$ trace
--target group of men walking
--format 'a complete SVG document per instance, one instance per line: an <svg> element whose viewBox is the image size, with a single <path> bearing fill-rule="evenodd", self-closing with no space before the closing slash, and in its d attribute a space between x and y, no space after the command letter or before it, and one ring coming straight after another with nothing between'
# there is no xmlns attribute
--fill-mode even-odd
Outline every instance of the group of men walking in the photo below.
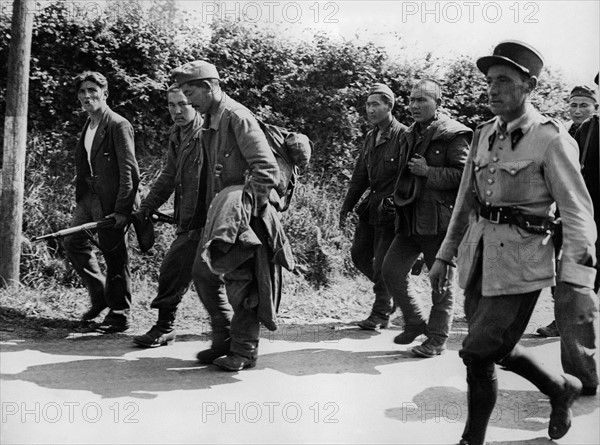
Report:
<svg viewBox="0 0 600 445"><path fill-rule="evenodd" d="M369 92L366 108L372 128L359 155L340 214L340 226L344 225L348 212L355 208L358 218L352 249L353 262L374 284L375 301L369 317L357 324L363 329L386 328L396 307L401 311L405 329L393 339L397 344L410 344L423 333L426 341L409 349L415 356L431 358L444 352L452 321L453 305L452 284L454 267L458 269L460 286L465 290L465 313L470 327L459 354L467 368L469 416L460 444L482 444L498 391L495 362L527 379L550 397L552 408L548 435L555 440L565 435L571 424L571 404L578 395L596 395L597 386L595 318L597 311L597 284L598 147L589 139L599 136L589 131L598 116L589 117L598 107L595 92L587 87L576 87L569 98L574 122L568 133L563 125L540 114L529 102L543 67L543 57L530 45L508 40L496 46L493 55L479 58L476 65L485 76L490 109L496 117L479 125L475 132L440 112L442 93L440 84L428 79L417 81L410 94L409 106L414 122L408 129L391 117L395 94L385 85L375 84ZM561 336L561 359L565 374L555 376L518 345L528 323L542 289L554 286L556 322ZM408 291L408 279L411 268L421 254L430 271L432 307L428 317L424 315L419 300ZM359 203L362 194L369 189L369 194ZM580 124L586 135L576 131ZM558 209L562 224L557 224Z"/></svg>
<svg viewBox="0 0 600 445"><path fill-rule="evenodd" d="M555 439L565 435L571 424L571 404L580 393L595 394L598 382L593 356L586 369L565 366L566 375L552 375L517 344L526 327L542 288L555 286L556 316L565 354L595 354L594 320L598 305L594 289L597 235L589 181L582 176L577 143L562 125L539 114L529 102L543 66L542 56L527 44L511 41L499 43L493 55L480 58L476 64L487 80L489 104L495 118L478 126L475 132L440 111L443 101L441 84L429 78L414 83L408 104L414 123L408 128L392 116L396 96L388 86L377 82L369 90L365 108L371 127L358 158L340 214L341 227L352 210L359 214L351 254L358 269L374 282L375 301L369 316L358 324L363 329L386 328L396 307L402 312L404 327L394 342L409 345L424 333L426 340L410 349L417 356L431 358L444 352L451 327L454 301L452 290L453 270L457 267L461 287L465 288L465 312L470 326L460 354L467 368L469 417L460 444L482 444L497 394L495 362L523 376L551 398L550 436ZM107 106L108 85L101 73L85 72L76 79L78 99L89 116L76 149L77 185L73 226L110 216L117 222L112 228L99 230L99 244L106 258L107 276L101 272L87 237L75 234L65 241L66 252L88 289L92 305L82 318L91 322L108 306L106 318L89 326L99 332L122 332L129 328L131 286L124 232L131 215L145 220L174 194L176 236L160 267L158 294L150 306L159 310L156 324L145 334L133 337L136 345L153 348L174 342L176 310L192 281L211 319L212 346L196 355L199 362L233 372L256 366L261 322L271 330L281 288L281 268L294 265L279 220L275 190L280 167L253 113L221 91L217 68L204 61L193 61L173 70L174 83L167 91L168 107L172 120L166 164L137 210L136 202L139 173L135 158L132 126ZM409 292L408 275L420 255L430 271L432 307L428 316L417 298ZM595 177L597 206L598 136L586 130L584 156L586 178ZM562 220L562 256L557 273L553 238L557 206ZM585 125L598 127L597 117Z"/></svg>
<svg viewBox="0 0 600 445"><path fill-rule="evenodd" d="M124 332L129 328L131 298L130 279L124 235L124 229L130 217L146 219L175 193L174 208L177 225L176 236L160 267L158 294L150 306L159 310L157 322L145 335L134 336L134 342L141 347L154 347L172 343L175 338L174 324L178 305L192 281L211 320L212 346L196 356L201 363L214 363L224 370L235 371L255 366L261 323L273 330L274 307L280 296L281 266L290 267L293 263L277 213L272 206L277 204L277 196L272 193L279 176L279 167L266 137L252 113L221 90L219 75L214 65L204 61L186 63L172 72L176 83L167 90L168 109L174 123L169 132L169 143L166 164L137 211L135 203L139 179L138 167L134 155L133 132L130 124L107 107L108 87L105 77L95 72L86 72L78 76L75 84L81 105L89 115L76 150L77 170L77 204L72 226L113 216L117 222L112 228L99 230L98 244L107 260L106 278L98 266L89 238L81 233L65 239L65 251L89 290L92 308L83 315L85 321L92 321L108 306L109 311L101 322L89 324L89 328L102 333ZM211 244L212 251L197 248Z"/></svg>

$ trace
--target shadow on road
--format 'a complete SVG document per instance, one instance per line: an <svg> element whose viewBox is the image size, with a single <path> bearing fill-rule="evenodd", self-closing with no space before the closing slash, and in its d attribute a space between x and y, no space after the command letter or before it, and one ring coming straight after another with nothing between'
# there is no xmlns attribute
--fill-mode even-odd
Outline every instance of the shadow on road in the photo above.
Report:
<svg viewBox="0 0 600 445"><path fill-rule="evenodd" d="M401 406L387 409L385 413L386 417L404 422L434 422L465 423L468 415L466 392L453 387L437 386L427 388L415 396L412 401L404 403ZM547 431L551 409L548 397L536 390L514 390L500 389L495 409L490 419L490 426L514 430L539 431ZM573 413L575 417L590 414L598 409L598 397L580 397L573 406ZM541 443L547 444L550 440L546 437L527 441L518 443L536 444ZM513 444L517 442L486 442L490 444Z"/></svg>

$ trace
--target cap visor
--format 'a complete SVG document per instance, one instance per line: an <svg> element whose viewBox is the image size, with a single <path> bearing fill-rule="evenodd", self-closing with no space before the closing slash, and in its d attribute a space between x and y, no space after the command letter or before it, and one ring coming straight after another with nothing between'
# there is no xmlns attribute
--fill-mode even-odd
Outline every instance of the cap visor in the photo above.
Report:
<svg viewBox="0 0 600 445"><path fill-rule="evenodd" d="M525 74L530 75L529 70L524 67L505 57L501 56L494 55L492 56L487 56L479 58L476 63L477 66L481 72L487 75L487 73L490 67L496 65L504 65L509 66Z"/></svg>

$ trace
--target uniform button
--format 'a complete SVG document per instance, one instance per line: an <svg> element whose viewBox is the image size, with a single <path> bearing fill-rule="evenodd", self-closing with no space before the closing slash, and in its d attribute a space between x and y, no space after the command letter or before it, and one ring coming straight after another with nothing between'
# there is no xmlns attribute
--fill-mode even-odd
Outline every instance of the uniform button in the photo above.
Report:
<svg viewBox="0 0 600 445"><path fill-rule="evenodd" d="M486 181L490 184L493 184L494 182L494 180L490 178Z"/></svg>
<svg viewBox="0 0 600 445"><path fill-rule="evenodd" d="M495 173L496 169L497 168L492 167L489 169L490 173Z"/></svg>
<svg viewBox="0 0 600 445"><path fill-rule="evenodd" d="M516 175L516 171L515 169L511 169L510 171L511 175Z"/></svg>
<svg viewBox="0 0 600 445"><path fill-rule="evenodd" d="M480 166L475 166L475 171L479 171L480 170Z"/></svg>
<svg viewBox="0 0 600 445"><path fill-rule="evenodd" d="M441 152L438 150L436 150L435 153L438 154Z"/></svg>
<svg viewBox="0 0 600 445"><path fill-rule="evenodd" d="M485 202L486 206L490 206L492 204L488 201Z"/></svg>
<svg viewBox="0 0 600 445"><path fill-rule="evenodd" d="M492 195L492 191L491 190L487 190L486 193L487 196L491 196Z"/></svg>
<svg viewBox="0 0 600 445"><path fill-rule="evenodd" d="M393 162L394 160L394 158L391 158L390 161Z"/></svg>
<svg viewBox="0 0 600 445"><path fill-rule="evenodd" d="M492 158L493 162L498 162L499 158L496 156L495 156Z"/></svg>
<svg viewBox="0 0 600 445"><path fill-rule="evenodd" d="M500 134L502 135L499 135L499 139L501 140L504 140L505 136L504 138L504 135Z"/></svg>

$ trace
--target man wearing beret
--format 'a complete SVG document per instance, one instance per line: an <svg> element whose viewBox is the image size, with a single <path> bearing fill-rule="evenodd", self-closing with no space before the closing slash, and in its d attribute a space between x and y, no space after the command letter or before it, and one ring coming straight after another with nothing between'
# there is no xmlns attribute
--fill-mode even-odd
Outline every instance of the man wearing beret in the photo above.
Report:
<svg viewBox="0 0 600 445"><path fill-rule="evenodd" d="M439 83L429 78L417 82L412 88L409 101L409 109L415 121L400 138L400 170L395 186L393 199L397 214L395 237L383 261L383 276L387 287L396 305L401 309L404 320L404 331L394 338L394 342L403 345L412 343L422 333L427 337L423 343L412 348L411 352L419 357L432 358L444 352L449 334L453 313L453 292L450 278L441 292L436 287L431 290L432 306L429 317L425 316L418 300L408 291L408 275L414 262L422 253L426 266L431 267L449 224L468 151L472 130L438 110L442 103L442 91Z"/></svg>
<svg viewBox="0 0 600 445"><path fill-rule="evenodd" d="M373 126L366 136L363 148L358 156L348 190L340 211L340 228L344 227L347 214L352 210L366 190L370 189L368 194L356 210L359 216L351 249L351 257L354 265L374 283L375 300L369 317L357 324L363 329L370 330L387 327L393 307L390 295L385 286L381 273L383 259L394 237L394 221L395 213L392 201L393 188L396 180L399 163L399 137L407 128L393 117L394 95L390 87L376 82L370 89L366 104L367 118Z"/></svg>
<svg viewBox="0 0 600 445"><path fill-rule="evenodd" d="M199 193L204 193L206 185L200 183L200 173L203 167L204 158L202 150L201 135L202 118L185 96L177 85L172 85L167 91L168 108L173 124L169 130L169 140L166 161L159 176L153 184L148 194L142 202L138 214L143 218L147 218L174 194L174 216L177 222L176 237L162 261L158 281L158 294L151 303L151 307L158 309L158 320L146 334L136 336L132 339L137 346L152 348L166 345L173 342L176 336L174 326L177 309L192 280L192 267L199 241L201 228L194 216ZM217 276L211 276L209 281L202 284L204 292L211 294L225 293L224 286Z"/></svg>
<svg viewBox="0 0 600 445"><path fill-rule="evenodd" d="M220 87L220 78L215 66L205 61L194 61L175 69L172 74L182 91L198 112L204 116L201 137L205 160L200 182L206 184L206 193L199 193L194 217L200 226L205 226L209 206L218 193L230 186L245 185L244 190L249 190L252 196L252 217L249 225L257 224L258 218L269 204L270 195L279 177L279 167L265 136L257 121L248 109L229 97ZM237 371L255 366L257 360L260 326L257 309L252 300L259 278L255 273L255 257L248 259L239 268L223 277L227 294L211 292L205 288L213 278L213 274L201 255L203 249L199 248L192 269L192 276L199 296L211 319L212 333L212 347L197 354L198 362L205 364L213 363L226 371ZM258 235L263 246L268 245L268 240Z"/></svg>
<svg viewBox="0 0 600 445"><path fill-rule="evenodd" d="M564 437L571 425L571 405L582 389L581 381L568 374L556 375L517 344L527 326L541 290L555 284L555 251L550 237L555 209L560 207L563 230L563 254L558 274L556 292L565 297L556 301L556 313L562 313L569 323L587 323L595 318L598 304L593 291L596 235L592 213L592 204L579 170L577 146L561 124L540 114L529 102L543 66L543 59L535 49L521 42L506 41L497 45L492 56L479 58L476 64L486 77L489 104L495 118L477 127L461 183L455 210L446 236L430 272L432 286L441 288L457 255L460 286L465 289L465 308L469 329L459 353L467 369L468 397L468 417L460 444L483 444L489 419L495 405L498 391L495 363L526 378L550 398L551 411L548 432L552 440Z"/></svg>
<svg viewBox="0 0 600 445"><path fill-rule="evenodd" d="M125 236L125 227L138 197L139 171L135 156L134 133L131 124L107 105L108 91L108 82L102 73L86 71L77 76L75 82L76 93L83 109L88 116L75 151L76 179L76 204L71 227L107 218L115 218L114 227L98 230L98 245L102 250L107 266L106 275L100 268L88 237L83 232L65 237L64 244L66 254L88 290L91 300L91 307L82 317L84 321L94 320L107 306L109 311L101 323L92 323L91 328L102 333L123 332L129 328L131 300L131 280Z"/></svg>

